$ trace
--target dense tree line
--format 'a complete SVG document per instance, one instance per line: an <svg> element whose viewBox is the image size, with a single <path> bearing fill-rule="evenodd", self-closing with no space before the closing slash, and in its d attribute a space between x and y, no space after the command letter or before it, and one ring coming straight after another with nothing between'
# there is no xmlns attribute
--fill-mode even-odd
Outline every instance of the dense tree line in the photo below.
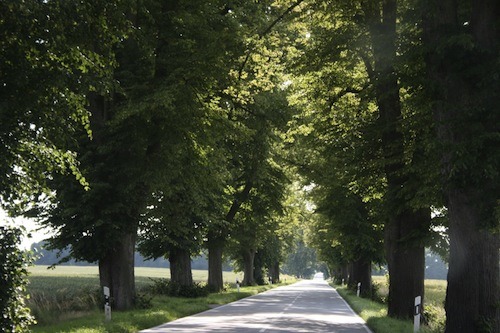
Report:
<svg viewBox="0 0 500 333"><path fill-rule="evenodd" d="M207 250L210 288L221 291L223 257L231 258L244 273L244 284L262 282L266 273L276 281L287 253L296 252L305 276L312 269L315 255L329 267L329 273L363 285L363 294L370 294L372 263L387 264L389 272L388 316L411 318L414 296L424 296L425 247L449 243L449 268L446 307L448 332L497 332L500 326L498 123L500 5L495 1L362 0L196 1L121 0L117 1L1 1L0 106L0 204L14 214L33 215L56 232L48 241L51 249L71 249L63 261L73 259L98 263L101 285L110 287L117 310L134 306L134 255L136 248L148 258L168 258L172 280L182 285L192 284L191 258ZM315 248L316 254L307 251L307 245Z"/></svg>

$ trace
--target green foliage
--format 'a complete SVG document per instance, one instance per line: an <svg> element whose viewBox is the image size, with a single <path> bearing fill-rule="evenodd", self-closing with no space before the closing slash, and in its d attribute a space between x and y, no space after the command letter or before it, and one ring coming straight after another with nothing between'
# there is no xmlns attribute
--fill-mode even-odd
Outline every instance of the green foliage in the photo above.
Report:
<svg viewBox="0 0 500 333"><path fill-rule="evenodd" d="M318 269L318 263L317 259L316 250L312 248L306 246L303 240L299 240L295 246L294 252L289 253L284 262L283 269L284 273L292 275L303 278L311 278Z"/></svg>
<svg viewBox="0 0 500 333"><path fill-rule="evenodd" d="M56 173L73 174L83 186L89 185L79 169L75 153L69 150L76 131L83 130L90 136L89 117L86 96L92 91L108 89L110 83L110 73L114 65L113 55L110 51L122 36L125 29L123 18L112 14L122 1L85 1L78 5L65 1L7 1L0 3L0 71L2 75L2 88L0 92L0 154L2 158L0 165L0 195L2 203L18 213L41 193L47 193L47 180Z"/></svg>
<svg viewBox="0 0 500 333"><path fill-rule="evenodd" d="M33 260L29 253L19 249L19 247L23 233L23 229L12 227L0 226L0 283L2 287L0 289L0 331L13 333L22 332L29 332L29 326L35 323L34 317L31 314L29 309L26 305L26 287L28 283L27 274L28 276L27 266L31 264Z"/></svg>
<svg viewBox="0 0 500 333"><path fill-rule="evenodd" d="M430 332L444 332L446 319L445 313L442 305L426 304L424 308L423 316L425 324L428 326Z"/></svg>
<svg viewBox="0 0 500 333"><path fill-rule="evenodd" d="M169 279L165 279L161 278L155 279L150 279L153 283L150 287L150 292L153 294L166 295L174 297L180 297L193 298L204 297L208 296L209 292L207 285L195 281L192 285L181 285L173 282Z"/></svg>

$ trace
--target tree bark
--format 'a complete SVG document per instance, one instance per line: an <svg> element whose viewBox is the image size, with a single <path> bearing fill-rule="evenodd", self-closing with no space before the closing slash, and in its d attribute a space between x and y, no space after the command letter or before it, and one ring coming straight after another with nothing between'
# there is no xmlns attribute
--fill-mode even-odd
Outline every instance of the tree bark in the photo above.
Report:
<svg viewBox="0 0 500 333"><path fill-rule="evenodd" d="M223 272L222 268L223 264L223 252L225 241L222 237L218 237L213 233L209 233L208 238L207 244L208 248L208 286L211 291L216 292L222 291L224 287L223 276Z"/></svg>
<svg viewBox="0 0 500 333"><path fill-rule="evenodd" d="M253 267L254 265L253 271L253 275L255 283L259 285L263 285L265 284L264 275L264 265L262 256L262 252L258 251L254 256L254 262Z"/></svg>
<svg viewBox="0 0 500 333"><path fill-rule="evenodd" d="M385 233L385 241L389 275L388 316L407 318L413 318L414 312L414 299L418 296L422 296L422 305L424 298L425 260L425 249L422 241L427 233L430 217L430 213L429 209L422 209L416 212L411 211L401 214L393 221L386 226Z"/></svg>
<svg viewBox="0 0 500 333"><path fill-rule="evenodd" d="M370 297L372 289L371 266L371 262L368 260L360 259L352 263L351 268L351 272L349 280L349 286L352 288L357 288L357 284L361 282L360 290L360 294L364 297Z"/></svg>
<svg viewBox="0 0 500 333"><path fill-rule="evenodd" d="M108 251L108 253L103 259L99 260L99 275L101 288L106 286L110 288L111 300L111 305L114 310L128 310L133 308L135 300L135 287L134 260L136 237L136 232L123 235L121 242L117 243L113 250Z"/></svg>
<svg viewBox="0 0 500 333"><path fill-rule="evenodd" d="M271 266L269 269L270 276L272 280L272 283L279 283L280 281L280 265L279 261L275 261Z"/></svg>
<svg viewBox="0 0 500 333"><path fill-rule="evenodd" d="M222 257L228 231L227 231L225 227L221 227L215 231L213 230L208 233L208 257L209 262L208 273L208 284L210 289L216 292L223 290L223 271L222 267L223 263ZM232 223L242 203L247 200L250 192L253 186L253 182L248 181L241 193L237 195L225 217L225 221L229 224Z"/></svg>
<svg viewBox="0 0 500 333"><path fill-rule="evenodd" d="M494 234L481 228L479 214L469 200L471 196L462 191L455 190L448 192L450 221L449 233L450 237L450 251L447 292L445 306L447 315L446 328L446 333L459 332L498 332L500 328L500 316L499 241L498 234Z"/></svg>
<svg viewBox="0 0 500 333"><path fill-rule="evenodd" d="M242 283L242 285L247 286L255 285L254 274L254 260L256 251L253 249L247 249L243 251L242 250L242 254L244 262L244 277Z"/></svg>
<svg viewBox="0 0 500 333"><path fill-rule="evenodd" d="M175 248L170 251L169 256L171 279L171 281L176 284L184 286L191 286L193 283L192 273L191 266L191 259L190 252L187 250L179 248Z"/></svg>

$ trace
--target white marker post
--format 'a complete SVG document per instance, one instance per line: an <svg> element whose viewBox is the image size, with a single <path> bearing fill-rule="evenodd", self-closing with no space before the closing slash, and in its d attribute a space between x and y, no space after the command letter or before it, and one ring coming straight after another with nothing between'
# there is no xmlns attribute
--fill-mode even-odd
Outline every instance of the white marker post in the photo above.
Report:
<svg viewBox="0 0 500 333"><path fill-rule="evenodd" d="M414 326L414 332L418 332L420 329L421 311L421 296L416 296L414 305L415 303Z"/></svg>
<svg viewBox="0 0 500 333"><path fill-rule="evenodd" d="M342 286L344 286L344 279L342 279Z"/></svg>
<svg viewBox="0 0 500 333"><path fill-rule="evenodd" d="M107 286L103 287L103 290L105 298L105 303L104 307L105 315L105 319L106 321L110 321L111 319L111 315L110 296L110 291L109 287L105 287Z"/></svg>
<svg viewBox="0 0 500 333"><path fill-rule="evenodd" d="M239 280L236 280L236 285L238 294L240 291L240 285Z"/></svg>
<svg viewBox="0 0 500 333"><path fill-rule="evenodd" d="M361 282L360 281L357 285L357 297L361 296L360 295Z"/></svg>

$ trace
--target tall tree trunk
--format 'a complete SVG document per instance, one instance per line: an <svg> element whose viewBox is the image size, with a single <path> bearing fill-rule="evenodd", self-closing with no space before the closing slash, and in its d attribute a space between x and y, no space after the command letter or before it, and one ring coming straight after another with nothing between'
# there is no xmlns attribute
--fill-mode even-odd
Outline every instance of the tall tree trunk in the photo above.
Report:
<svg viewBox="0 0 500 333"><path fill-rule="evenodd" d="M112 308L116 310L127 310L133 308L135 300L135 286L134 261L136 237L136 232L123 235L121 242L115 245L103 259L99 260L99 275L101 288L107 286L110 290Z"/></svg>
<svg viewBox="0 0 500 333"><path fill-rule="evenodd" d="M213 232L208 234L207 248L208 246L208 286L211 291L218 292L224 289L223 281L223 252L225 240L222 236L216 236Z"/></svg>
<svg viewBox="0 0 500 333"><path fill-rule="evenodd" d="M248 286L255 285L254 274L254 260L256 251L253 249L246 249L242 251L242 255L244 263L244 275L242 283L242 285Z"/></svg>
<svg viewBox="0 0 500 333"><path fill-rule="evenodd" d="M423 245L423 239L427 233L430 217L430 213L429 209L422 209L416 212L410 211L405 214L399 214L396 221L393 221L386 226L385 233L385 239L389 276L388 315L393 317L412 318L414 313L414 297L421 296L424 300L425 259L425 249Z"/></svg>
<svg viewBox="0 0 500 333"><path fill-rule="evenodd" d="M430 218L412 210L402 198L401 191L409 178L405 174L404 155L404 138L400 122L402 118L398 79L395 68L396 54L396 31L397 1L393 0L381 1L366 1L363 8L366 15L366 22L372 40L373 64L365 60L370 78L375 87L380 123L382 130L381 136L385 162L385 171L387 182L387 191L385 198L391 216L387 221L385 227L385 241L390 280L389 279L388 315L394 317L409 318L413 317L414 296L423 296L424 292L423 286L425 266L421 264L424 260L424 249L423 240L426 235L422 233L422 225L427 226ZM408 237L412 237L411 244L407 245ZM420 241L414 238L420 236Z"/></svg>
<svg viewBox="0 0 500 333"><path fill-rule="evenodd" d="M170 251L169 256L171 279L171 281L176 284L184 286L189 286L193 284L192 272L191 265L191 259L190 252L187 250L179 248L175 248Z"/></svg>
<svg viewBox="0 0 500 333"><path fill-rule="evenodd" d="M259 285L263 285L265 284L264 275L264 265L261 251L257 252L254 257L254 264L253 275L255 283Z"/></svg>
<svg viewBox="0 0 500 333"><path fill-rule="evenodd" d="M497 0L471 1L470 20L466 30L459 14L462 9L455 0L443 0L423 17L424 39L427 49L442 49L439 54L429 52L426 57L427 75L435 90L429 89L435 107L434 111L438 140L447 146L442 153L442 167L443 179L447 180L445 187L449 219L450 252L446 303L446 333L467 333L500 332L500 243L497 218L494 211L498 206L498 182L492 181L486 175L474 173L475 168L485 169L492 165L483 165L485 159L498 151L498 140L470 146L478 136L498 135L498 98L500 91L498 81L498 61L500 33L500 5ZM474 48L449 43L454 37L463 39L466 33L472 37ZM474 166L462 167L463 161L457 161L457 154L479 162Z"/></svg>
<svg viewBox="0 0 500 333"><path fill-rule="evenodd" d="M209 265L208 270L208 284L210 289L217 292L223 289L223 272L222 268L223 262L222 257L228 231L224 225L215 230L209 231L207 245L209 253L208 256ZM248 181L241 193L237 195L225 217L225 221L229 224L233 222L236 215L243 202L247 200L250 192L253 186L253 181Z"/></svg>
<svg viewBox="0 0 500 333"><path fill-rule="evenodd" d="M280 263L279 261L275 261L269 268L269 273L272 280L272 283L279 283L280 281Z"/></svg>
<svg viewBox="0 0 500 333"><path fill-rule="evenodd" d="M371 266L370 260L360 259L352 263L350 280L351 286L357 288L357 284L361 282L360 290L360 294L366 297L370 297L372 289Z"/></svg>

